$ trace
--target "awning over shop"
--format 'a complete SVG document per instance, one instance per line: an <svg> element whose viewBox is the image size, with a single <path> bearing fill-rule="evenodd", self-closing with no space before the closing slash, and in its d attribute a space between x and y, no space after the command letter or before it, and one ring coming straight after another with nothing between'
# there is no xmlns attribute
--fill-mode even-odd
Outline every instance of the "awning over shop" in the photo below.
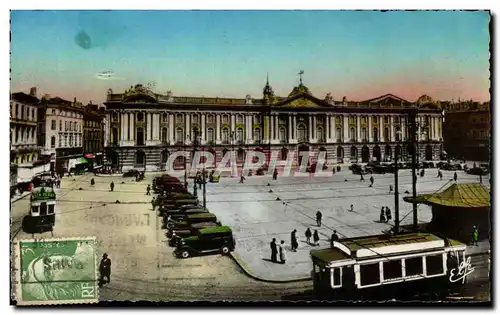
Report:
<svg viewBox="0 0 500 315"><path fill-rule="evenodd" d="M95 155L93 154L85 154L84 157L90 159L94 159L95 157Z"/></svg>
<svg viewBox="0 0 500 315"><path fill-rule="evenodd" d="M423 203L431 205L438 205L450 207L477 208L488 207L491 205L490 200L490 192L483 185L478 183L468 184L458 184L454 183L446 189L440 192L439 191L433 194L424 194L417 196L415 203ZM412 202L412 197L404 197L403 199L407 202Z"/></svg>
<svg viewBox="0 0 500 315"><path fill-rule="evenodd" d="M78 158L80 159L76 159L76 164L84 164L88 163L88 160L84 158Z"/></svg>

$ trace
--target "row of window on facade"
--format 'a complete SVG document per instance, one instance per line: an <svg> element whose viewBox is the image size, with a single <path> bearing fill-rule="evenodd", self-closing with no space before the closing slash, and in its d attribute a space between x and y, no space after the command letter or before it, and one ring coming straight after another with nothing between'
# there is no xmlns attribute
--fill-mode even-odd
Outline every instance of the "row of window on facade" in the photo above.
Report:
<svg viewBox="0 0 500 315"><path fill-rule="evenodd" d="M35 108L25 105L17 103L15 103L14 109L12 108L14 104L12 101L11 104L11 117L16 119L27 120L37 121L36 113L35 112ZM31 115L30 117L30 113L31 111Z"/></svg>
<svg viewBox="0 0 500 315"><path fill-rule="evenodd" d="M81 127L80 123L76 122L69 121L65 121L64 123L65 129L63 130L68 131L74 131L81 132ZM51 123L51 130L56 130L56 120L52 120ZM59 130L62 131L62 122L60 119L59 124Z"/></svg>
<svg viewBox="0 0 500 315"><path fill-rule="evenodd" d="M17 156L14 161L15 164L21 164L35 161L37 159L37 155L33 154L28 154L26 155L22 154L24 155Z"/></svg>
<svg viewBox="0 0 500 315"><path fill-rule="evenodd" d="M81 135L77 134L73 136L74 135L69 135L59 136L59 140L58 147L77 147L81 146ZM51 140L51 148L55 148L56 146L56 137L52 135Z"/></svg>
<svg viewBox="0 0 500 315"><path fill-rule="evenodd" d="M28 127L16 126L13 134L11 130L10 137L11 144L12 143L16 143L23 142L26 140L30 140L35 141L35 137L36 129L35 127Z"/></svg>
<svg viewBox="0 0 500 315"><path fill-rule="evenodd" d="M83 117L83 115L72 111L68 111L60 110L59 115L60 113L60 116L70 117L75 118L82 119ZM56 109L52 109L50 114L57 115L58 111Z"/></svg>
<svg viewBox="0 0 500 315"><path fill-rule="evenodd" d="M99 127L101 123L97 121L88 120L84 121L85 128L86 127L90 127L95 128Z"/></svg>

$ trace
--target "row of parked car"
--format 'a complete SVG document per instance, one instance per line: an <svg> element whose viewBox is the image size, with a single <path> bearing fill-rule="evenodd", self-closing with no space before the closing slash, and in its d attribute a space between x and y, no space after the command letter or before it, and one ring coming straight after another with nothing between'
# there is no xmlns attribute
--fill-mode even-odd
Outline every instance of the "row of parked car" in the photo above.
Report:
<svg viewBox="0 0 500 315"><path fill-rule="evenodd" d="M159 207L159 214L162 218L162 228L167 230L165 234L168 239L169 246L175 247L174 255L180 258L187 258L192 256L215 253L227 254L235 249L235 243L231 228L227 226L223 226L218 220L215 214L211 213L199 203L198 198L190 194L178 178L167 175L161 177L157 177L153 183L154 189L158 196L157 203Z"/></svg>

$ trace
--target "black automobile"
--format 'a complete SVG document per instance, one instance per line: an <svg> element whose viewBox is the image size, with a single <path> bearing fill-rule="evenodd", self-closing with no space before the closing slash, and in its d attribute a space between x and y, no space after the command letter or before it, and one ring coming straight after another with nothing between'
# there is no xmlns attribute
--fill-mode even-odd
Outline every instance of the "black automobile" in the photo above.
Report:
<svg viewBox="0 0 500 315"><path fill-rule="evenodd" d="M182 209L180 208L187 206L194 208L200 207L198 200L192 199L188 200L180 200L176 202L172 203L162 204L160 202L159 211L160 216L164 216L166 212Z"/></svg>
<svg viewBox="0 0 500 315"><path fill-rule="evenodd" d="M168 230L165 234L165 235L169 240L169 245L171 246L175 246L176 242L175 240L180 237L181 238L185 238L196 234L198 230L206 228L211 228L219 226L221 226L220 222L202 222L200 223L195 223L191 225L191 226L187 228L179 229Z"/></svg>
<svg viewBox="0 0 500 315"><path fill-rule="evenodd" d="M137 170L133 169L128 171L123 174L123 177L135 177L141 173Z"/></svg>
<svg viewBox="0 0 500 315"><path fill-rule="evenodd" d="M177 222L185 221L187 217L188 216L196 214L210 213L209 212L206 208L199 207L199 208L190 209L186 209L186 210L182 212L169 215L164 215L162 221L162 228L167 228L173 224L167 224L170 222L176 223Z"/></svg>
<svg viewBox="0 0 500 315"><path fill-rule="evenodd" d="M477 175L477 176L481 175L483 176L489 174L489 170L481 167L477 167L475 168L467 169L466 172L467 174L472 175Z"/></svg>
<svg viewBox="0 0 500 315"><path fill-rule="evenodd" d="M169 230L182 229L189 228L192 224L206 222L217 222L217 218L214 214L207 212L201 213L189 214L185 215L181 220L175 220L171 217L167 218L166 226Z"/></svg>
<svg viewBox="0 0 500 315"><path fill-rule="evenodd" d="M226 226L218 226L220 227L201 229L197 231L196 235L178 240L176 248L174 251L174 255L179 258L187 258L191 256L199 255L205 253L216 253L227 254L235 249L235 241L233 237L231 228Z"/></svg>

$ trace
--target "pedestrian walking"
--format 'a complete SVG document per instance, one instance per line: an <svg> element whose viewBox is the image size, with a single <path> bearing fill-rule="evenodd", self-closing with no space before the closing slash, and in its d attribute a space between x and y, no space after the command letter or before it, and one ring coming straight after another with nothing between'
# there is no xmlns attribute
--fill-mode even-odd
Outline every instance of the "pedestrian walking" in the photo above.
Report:
<svg viewBox="0 0 500 315"><path fill-rule="evenodd" d="M100 263L99 272L100 270L100 283L101 285L105 283L110 283L111 265L111 261L108 257L107 253L104 253ZM106 280L103 279L107 278L106 279Z"/></svg>
<svg viewBox="0 0 500 315"><path fill-rule="evenodd" d="M350 206L350 210L348 211L353 212L354 211L354 207L352 203Z"/></svg>
<svg viewBox="0 0 500 315"><path fill-rule="evenodd" d="M95 181L93 177L90 182L91 186L93 187L95 185Z"/></svg>
<svg viewBox="0 0 500 315"><path fill-rule="evenodd" d="M438 176L440 179L441 181L443 179L443 175L441 170L438 170Z"/></svg>
<svg viewBox="0 0 500 315"><path fill-rule="evenodd" d="M332 249L334 246L334 242L338 242L339 240L339 235L338 237L337 232L338 231L334 230L332 236L331 234L330 244Z"/></svg>
<svg viewBox="0 0 500 315"><path fill-rule="evenodd" d="M153 211L155 211L156 206L157 202L155 197L154 196L151 202Z"/></svg>
<svg viewBox="0 0 500 315"><path fill-rule="evenodd" d="M457 177L458 177L456 172L454 172L454 174L453 178L455 182L457 181Z"/></svg>
<svg viewBox="0 0 500 315"><path fill-rule="evenodd" d="M273 176L273 180L277 180L278 173L277 169L274 169Z"/></svg>
<svg viewBox="0 0 500 315"><path fill-rule="evenodd" d="M380 222L382 223L386 222L385 214L384 209L385 208L382 208L380 214Z"/></svg>
<svg viewBox="0 0 500 315"><path fill-rule="evenodd" d="M386 222L390 221L392 218L391 212L390 208L386 206L385 209Z"/></svg>
<svg viewBox="0 0 500 315"><path fill-rule="evenodd" d="M243 183L245 179L244 174L243 176L243 172L240 177L240 179L239 183Z"/></svg>
<svg viewBox="0 0 500 315"><path fill-rule="evenodd" d="M113 181L110 183L110 191L113 192L114 190L115 185Z"/></svg>
<svg viewBox="0 0 500 315"><path fill-rule="evenodd" d="M317 230L315 230L313 236L314 246L318 246L319 244L319 235Z"/></svg>
<svg viewBox="0 0 500 315"><path fill-rule="evenodd" d="M298 247L298 243L296 235L297 230L295 229L294 229L291 234L291 247L292 251L296 252L296 251Z"/></svg>
<svg viewBox="0 0 500 315"><path fill-rule="evenodd" d="M336 174L335 173L335 168L332 168L332 175Z"/></svg>
<svg viewBox="0 0 500 315"><path fill-rule="evenodd" d="M360 176L360 182L365 182L365 180L362 174Z"/></svg>
<svg viewBox="0 0 500 315"><path fill-rule="evenodd" d="M390 185L389 188L391 194L393 191L393 185Z"/></svg>
<svg viewBox="0 0 500 315"><path fill-rule="evenodd" d="M306 241L309 245L310 243L310 239L312 235L312 233L310 229L311 228L307 228L306 232L305 233Z"/></svg>
<svg viewBox="0 0 500 315"><path fill-rule="evenodd" d="M271 252L271 261L274 263L278 262L277 261L277 257L278 251L276 242L276 238L273 238L271 244L270 242Z"/></svg>
<svg viewBox="0 0 500 315"><path fill-rule="evenodd" d="M479 235L479 231L476 225L475 227L474 225L473 230L472 236L473 244L473 245L478 246Z"/></svg>
<svg viewBox="0 0 500 315"><path fill-rule="evenodd" d="M374 183L374 179L372 175L370 178L370 186L368 187L372 187Z"/></svg>
<svg viewBox="0 0 500 315"><path fill-rule="evenodd" d="M479 174L479 178L481 185L482 183L482 174Z"/></svg>
<svg viewBox="0 0 500 315"><path fill-rule="evenodd" d="M146 189L146 195L150 195L150 192L151 188L149 184L148 185Z"/></svg>
<svg viewBox="0 0 500 315"><path fill-rule="evenodd" d="M280 262L281 264L285 264L286 260L286 254L285 243L282 239L281 242L279 246L279 250Z"/></svg>
<svg viewBox="0 0 500 315"><path fill-rule="evenodd" d="M322 213L319 211L318 210L316 214L316 218L317 226L320 227L321 227L322 217Z"/></svg>

